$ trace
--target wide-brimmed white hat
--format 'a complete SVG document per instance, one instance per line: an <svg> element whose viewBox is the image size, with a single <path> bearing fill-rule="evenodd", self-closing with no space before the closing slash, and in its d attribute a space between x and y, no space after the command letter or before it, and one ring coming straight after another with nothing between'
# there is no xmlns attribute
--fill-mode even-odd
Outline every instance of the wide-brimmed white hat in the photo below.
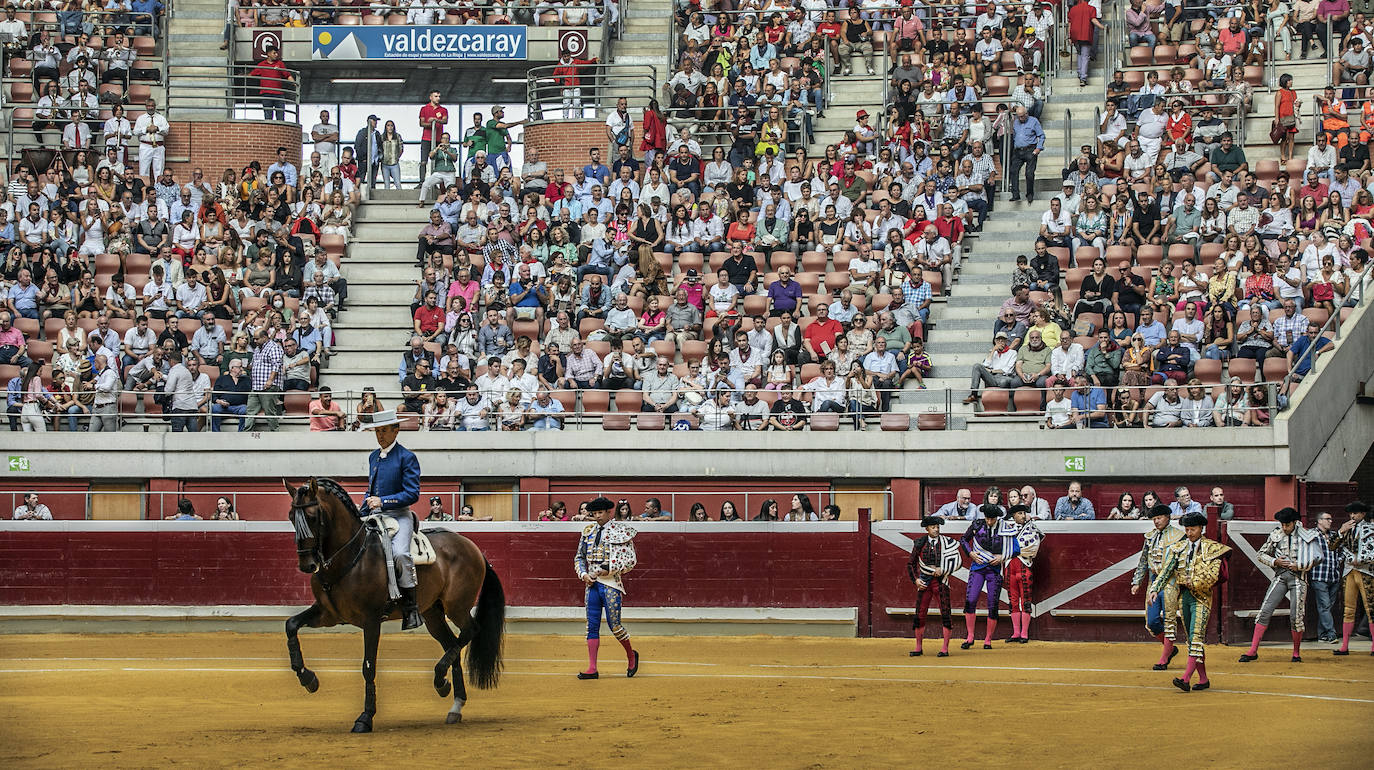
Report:
<svg viewBox="0 0 1374 770"><path fill-rule="evenodd" d="M374 412L369 415L363 415L363 423L361 427L364 429L372 429L402 423L395 411L389 409Z"/></svg>

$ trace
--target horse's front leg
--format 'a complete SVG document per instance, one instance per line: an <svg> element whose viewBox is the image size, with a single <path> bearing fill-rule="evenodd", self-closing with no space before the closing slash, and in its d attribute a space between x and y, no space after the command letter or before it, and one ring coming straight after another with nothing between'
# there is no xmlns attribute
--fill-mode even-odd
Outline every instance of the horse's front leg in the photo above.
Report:
<svg viewBox="0 0 1374 770"><path fill-rule="evenodd" d="M362 671L365 683L365 694L364 709L355 722L351 732L358 733L367 733L372 731L372 720L376 710L376 689L375 685L376 663L381 628L380 621L374 620L363 628L364 636L364 656L362 666Z"/></svg>
<svg viewBox="0 0 1374 770"><path fill-rule="evenodd" d="M288 619L285 624L287 643L291 667L296 674L301 685L311 693L316 692L319 687L319 680L315 673L305 667L298 639L298 631L302 626L313 627L318 627L323 608L317 603Z"/></svg>

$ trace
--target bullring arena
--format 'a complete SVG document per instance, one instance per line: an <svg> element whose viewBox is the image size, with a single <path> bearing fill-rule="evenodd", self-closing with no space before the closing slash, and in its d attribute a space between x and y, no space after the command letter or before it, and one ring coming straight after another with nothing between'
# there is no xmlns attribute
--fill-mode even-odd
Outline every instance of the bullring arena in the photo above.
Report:
<svg viewBox="0 0 1374 770"><path fill-rule="evenodd" d="M740 523L636 523L639 566L629 574L624 620L643 659L636 677L625 679L623 652L603 649L600 681L576 680L586 661L579 626L581 585L569 574L579 523L449 523L428 526L465 532L482 547L503 581L509 605L504 674L496 690L471 689L461 724L444 725L448 699L436 696L430 681L440 648L425 635L387 622L380 647L376 733L362 737L346 733L361 699L361 633L301 631L303 656L322 684L307 694L292 676L278 620L293 610L275 604L308 604L306 577L297 572L289 525L276 522L54 522L0 533L5 558L40 566L23 586L9 570L3 650L4 758L9 766L143 766L181 763L250 765L385 761L399 751L441 752L477 755L493 766L561 766L593 752L629 766L721 766L753 755L768 767L899 765L915 754L961 757L975 741L991 764L1137 765L1143 752L1158 751L1163 729L1170 749L1222 766L1247 764L1297 749L1312 766L1355 767L1365 765L1372 744L1359 730L1340 739L1297 725L1357 722L1374 714L1374 659L1357 636L1350 657L1332 657L1329 645L1308 644L1301 664L1287 662L1288 646L1265 644L1254 664L1237 664L1262 574L1242 555L1218 593L1220 615L1237 618L1229 645L1214 622L1206 649L1213 689L1185 695L1169 684L1182 666L1152 672L1159 645L1148 642L1129 583L1142 522L1041 523L1046 539L1037 575L1038 597L1028 645L1007 644L1000 629L990 651L978 644L961 651L959 615L950 656L910 656L912 588L903 569L918 522ZM1228 542L1257 543L1270 525L1231 523ZM36 586L34 577L64 571L65 587ZM133 554L148 558L148 568L119 569Z"/></svg>
<svg viewBox="0 0 1374 770"><path fill-rule="evenodd" d="M317 767L876 768L921 766L1374 768L1374 516L1374 194L1371 0L4 0L0 15L0 438L0 768Z"/></svg>

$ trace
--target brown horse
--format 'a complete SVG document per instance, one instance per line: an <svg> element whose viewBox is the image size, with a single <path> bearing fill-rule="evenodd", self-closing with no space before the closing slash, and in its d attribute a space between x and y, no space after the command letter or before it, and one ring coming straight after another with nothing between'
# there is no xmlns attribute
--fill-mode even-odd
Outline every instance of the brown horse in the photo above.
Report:
<svg viewBox="0 0 1374 770"><path fill-rule="evenodd" d="M302 686L312 693L319 688L318 676L304 665L297 635L302 626L314 628L350 624L363 629L365 697L364 709L355 722L351 732L370 732L375 711L376 658L382 622L400 617L388 596L385 545L372 529L365 527L347 492L330 478L312 478L298 489L284 482L293 503L288 517L294 527L299 570L310 575L315 604L285 622L290 663ZM467 696L459 657L463 647L468 646L467 664L472 685L480 689L495 688L501 672L505 601L501 580L476 545L464 536L448 531L426 532L438 557L434 564L418 566L417 600L426 628L445 650L435 667L433 686L442 698L450 693L447 671L453 672L453 704L445 722L461 722L461 711ZM459 629L456 637L448 624L449 619Z"/></svg>

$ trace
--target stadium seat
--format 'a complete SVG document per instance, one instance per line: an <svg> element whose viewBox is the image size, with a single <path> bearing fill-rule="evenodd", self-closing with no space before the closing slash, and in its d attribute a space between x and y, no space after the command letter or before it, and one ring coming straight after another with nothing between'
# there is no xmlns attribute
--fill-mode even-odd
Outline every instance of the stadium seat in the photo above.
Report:
<svg viewBox="0 0 1374 770"><path fill-rule="evenodd" d="M1007 414L1009 408L1010 392L1000 388L986 388L981 395L982 411L977 413L978 416L994 416Z"/></svg>
<svg viewBox="0 0 1374 770"><path fill-rule="evenodd" d="M628 413L637 413L641 407L643 400L642 392L637 390L629 389L616 390L614 398L617 412Z"/></svg>
<svg viewBox="0 0 1374 770"><path fill-rule="evenodd" d="M581 415L588 417L598 417L609 411L610 395L606 390L584 390L580 392L581 406Z"/></svg>
<svg viewBox="0 0 1374 770"><path fill-rule="evenodd" d="M887 412L881 414L880 421L880 430L890 432L898 431L903 432L909 431L911 427L911 419L909 414Z"/></svg>
<svg viewBox="0 0 1374 770"><path fill-rule="evenodd" d="M840 422L840 415L833 412L822 412L811 415L809 419L811 431L838 431Z"/></svg>
<svg viewBox="0 0 1374 770"><path fill-rule="evenodd" d="M944 430L947 428L947 419L944 413L933 412L931 413L922 413L917 415L916 425L919 431Z"/></svg>
<svg viewBox="0 0 1374 770"><path fill-rule="evenodd" d="M665 430L665 414L657 412L645 412L639 414L635 421L637 429L643 431L661 431Z"/></svg>
<svg viewBox="0 0 1374 770"><path fill-rule="evenodd" d="M1043 413L1042 400L1046 396L1043 391L1027 388L1019 388L1013 391L1013 401L1018 415L1037 415Z"/></svg>
<svg viewBox="0 0 1374 770"><path fill-rule="evenodd" d="M1263 381L1270 382L1277 382L1282 381L1289 372L1289 367L1286 358L1275 357L1265 359L1262 366Z"/></svg>
<svg viewBox="0 0 1374 770"><path fill-rule="evenodd" d="M1222 361L1204 358L1194 362L1194 367L1193 374L1204 383L1209 384L1216 384L1221 382Z"/></svg>
<svg viewBox="0 0 1374 770"><path fill-rule="evenodd" d="M1241 357L1234 357L1228 361L1228 376L1238 377L1244 382L1249 383L1254 382L1257 369L1256 363L1253 359Z"/></svg>
<svg viewBox="0 0 1374 770"><path fill-rule="evenodd" d="M609 413L602 416L602 429L608 431L625 431L629 430L632 416L628 413Z"/></svg>

